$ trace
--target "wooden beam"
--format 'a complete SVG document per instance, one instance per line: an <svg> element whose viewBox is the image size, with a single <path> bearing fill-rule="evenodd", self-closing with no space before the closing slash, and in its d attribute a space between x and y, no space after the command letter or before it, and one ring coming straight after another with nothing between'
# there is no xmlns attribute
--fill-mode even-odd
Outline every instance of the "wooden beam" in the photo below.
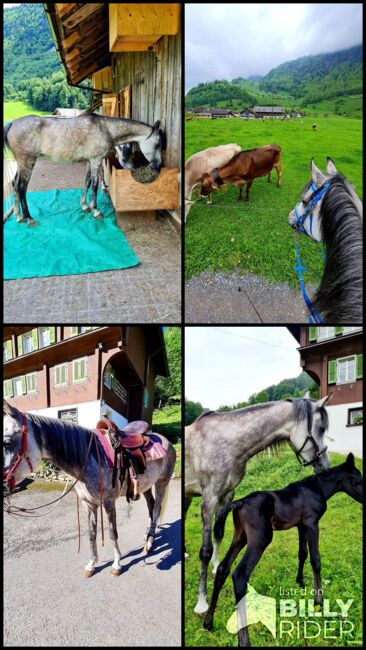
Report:
<svg viewBox="0 0 366 650"><path fill-rule="evenodd" d="M104 3L85 3L82 7L78 9L69 16L66 19L62 21L65 28L71 29L73 28L88 17L104 8Z"/></svg>
<svg viewBox="0 0 366 650"><path fill-rule="evenodd" d="M68 63L73 60L77 58L79 61L80 59L80 53L79 49L75 48L72 51L66 54L65 55L65 61Z"/></svg>
<svg viewBox="0 0 366 650"><path fill-rule="evenodd" d="M95 50L83 55L82 53L78 59L76 58L74 59L67 64L67 68L71 70L75 67L75 64L79 65L80 68L84 68L88 67L92 63L96 63L99 70L102 61L107 60L106 66L110 61L110 53L105 51L105 47L100 47Z"/></svg>
<svg viewBox="0 0 366 650"><path fill-rule="evenodd" d="M96 70L98 66L97 64L94 64L80 74L76 76L72 76L72 83L78 83L83 80L87 78L90 74Z"/></svg>
<svg viewBox="0 0 366 650"><path fill-rule="evenodd" d="M77 5L77 3L56 3L56 10L59 17L61 17L73 10Z"/></svg>
<svg viewBox="0 0 366 650"><path fill-rule="evenodd" d="M67 50L71 48L80 38L80 33L76 30L71 33L71 34L61 41L61 45L62 49L66 51Z"/></svg>

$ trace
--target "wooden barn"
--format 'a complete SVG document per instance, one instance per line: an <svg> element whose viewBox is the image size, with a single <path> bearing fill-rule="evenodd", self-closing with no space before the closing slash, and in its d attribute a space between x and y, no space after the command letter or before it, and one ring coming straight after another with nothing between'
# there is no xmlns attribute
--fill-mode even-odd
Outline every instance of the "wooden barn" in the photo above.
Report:
<svg viewBox="0 0 366 650"><path fill-rule="evenodd" d="M180 4L160 3L138 3L134 4L116 3L46 3L44 6L59 56L70 86L86 87L86 80L90 79L93 85L94 109L106 116L123 117L153 124L159 119L166 134L167 146L163 158L163 168L158 178L151 183L139 183L133 179L129 170L117 170L112 167L105 168L105 173L115 211L122 221L126 217L154 218L156 210L165 210L176 219L180 219L178 175L181 167L181 27Z"/></svg>

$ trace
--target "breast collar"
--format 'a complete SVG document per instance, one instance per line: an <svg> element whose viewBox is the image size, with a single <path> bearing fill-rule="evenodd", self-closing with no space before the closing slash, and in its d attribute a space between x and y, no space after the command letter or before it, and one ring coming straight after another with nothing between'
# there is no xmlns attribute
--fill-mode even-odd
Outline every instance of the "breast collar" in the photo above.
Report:
<svg viewBox="0 0 366 650"><path fill-rule="evenodd" d="M220 186L224 184L224 182L220 176L217 168L216 168L210 172L213 178L215 183Z"/></svg>

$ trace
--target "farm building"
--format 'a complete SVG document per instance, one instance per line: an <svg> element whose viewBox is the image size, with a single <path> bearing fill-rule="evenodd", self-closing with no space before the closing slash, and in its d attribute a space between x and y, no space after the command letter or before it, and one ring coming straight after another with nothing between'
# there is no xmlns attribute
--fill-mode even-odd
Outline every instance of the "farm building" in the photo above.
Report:
<svg viewBox="0 0 366 650"><path fill-rule="evenodd" d="M246 119L255 119L256 116L253 110L247 107L248 108L242 109L244 110L240 112L239 116Z"/></svg>
<svg viewBox="0 0 366 650"><path fill-rule="evenodd" d="M198 117L207 118L211 118L211 109L203 108L197 108L199 109L195 109L194 112Z"/></svg>
<svg viewBox="0 0 366 650"><path fill-rule="evenodd" d="M233 112L228 109L218 109L214 108L212 109L211 110L211 115L212 119L233 117L234 116Z"/></svg>
<svg viewBox="0 0 366 650"><path fill-rule="evenodd" d="M84 112L83 110L72 108L57 108L53 111L52 115L63 117L75 117L79 115Z"/></svg>
<svg viewBox="0 0 366 650"><path fill-rule="evenodd" d="M363 387L363 363L362 344L363 334L362 327L354 326L345 327L299 326L289 326L289 330L299 343L300 365L320 387L320 396L324 397L333 392L332 398L326 405L329 416L329 435L332 439L327 442L329 450L344 453L351 451L357 455L362 457Z"/></svg>
<svg viewBox="0 0 366 650"><path fill-rule="evenodd" d="M264 118L281 117L285 115L285 108L278 106L254 106L252 110L257 118Z"/></svg>
<svg viewBox="0 0 366 650"><path fill-rule="evenodd" d="M168 376L168 368L162 329L158 326L85 327L81 326L44 326L31 329L26 326L4 326L3 355L4 397L18 409L50 417L71 419L88 428L94 428L103 413L107 413L120 427L128 421L142 419L151 423L152 417L156 375Z"/></svg>
<svg viewBox="0 0 366 650"><path fill-rule="evenodd" d="M85 83L88 79L92 81L94 100L93 107L106 116L134 119L152 125L159 119L166 135L167 145L163 158L163 168L157 180L152 183L139 183L133 179L129 171L106 167L105 173L115 211L122 217L121 208L123 204L124 216L154 216L156 210L166 210L177 219L180 215L179 205L178 175L181 165L181 144L180 140L181 124L181 27L180 4L68 3L46 3L44 6L58 53L69 85L86 87Z"/></svg>

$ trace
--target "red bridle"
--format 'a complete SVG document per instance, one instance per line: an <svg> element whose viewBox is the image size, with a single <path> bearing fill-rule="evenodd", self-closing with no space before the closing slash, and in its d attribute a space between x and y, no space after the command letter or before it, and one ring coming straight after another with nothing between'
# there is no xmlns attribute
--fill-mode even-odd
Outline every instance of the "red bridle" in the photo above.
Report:
<svg viewBox="0 0 366 650"><path fill-rule="evenodd" d="M28 430L26 417L24 413L21 413L23 423L22 428L22 441L20 450L18 451L13 465L10 470L3 470L3 483L9 488L11 492L14 491L16 484L15 477L14 475L17 469L23 458L25 458L29 466L31 472L33 471L33 467L29 458L27 446L27 436Z"/></svg>

